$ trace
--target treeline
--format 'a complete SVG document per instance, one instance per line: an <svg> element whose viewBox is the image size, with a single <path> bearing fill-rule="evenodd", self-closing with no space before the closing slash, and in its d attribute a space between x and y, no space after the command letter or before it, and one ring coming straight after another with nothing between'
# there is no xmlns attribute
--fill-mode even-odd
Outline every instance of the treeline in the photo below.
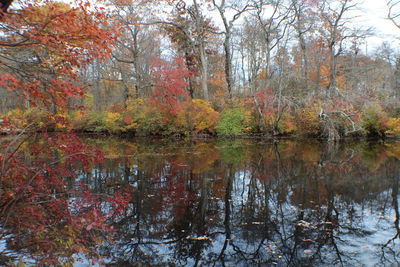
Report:
<svg viewBox="0 0 400 267"><path fill-rule="evenodd" d="M230 1L205 0L183 1L132 1L110 0L103 3L108 21L102 28L114 31L111 41L99 47L110 50L109 56L99 57L88 64L74 64L73 69L77 76L73 82L61 86L77 86L88 90L79 92L84 98L73 99L66 89L62 91L66 102L63 109L47 86L42 86L39 91L46 100L45 104L33 109L30 101L18 99L3 87L0 108L4 114L9 112L9 120L24 126L31 118L39 123L41 116L62 118L71 122L53 122L53 125L71 125L75 130L123 133L172 135L210 134L227 135L260 134L276 135L297 134L327 137L330 141L345 136L354 136L395 134L399 132L400 60L397 51L386 42L371 52L366 51L372 30L355 28L352 17L357 7L356 1L310 0L288 0L266 1L262 0ZM37 51L29 47L8 48L4 50L9 58L7 64L18 59L18 64L32 72L32 62L37 61ZM396 23L396 6L388 6L389 14ZM55 78L64 79L63 75L56 74ZM65 3L55 8L65 9Z"/></svg>

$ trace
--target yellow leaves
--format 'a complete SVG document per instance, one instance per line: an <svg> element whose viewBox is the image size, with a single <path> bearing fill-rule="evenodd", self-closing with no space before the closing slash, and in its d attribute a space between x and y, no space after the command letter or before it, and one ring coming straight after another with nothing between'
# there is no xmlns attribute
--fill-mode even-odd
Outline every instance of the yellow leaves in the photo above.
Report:
<svg viewBox="0 0 400 267"><path fill-rule="evenodd" d="M387 114L379 103L377 103L371 102L373 103L369 103L367 107L363 110L362 115L362 126L367 133L367 134L372 135L379 136L383 136L385 132L388 128L388 124L389 118Z"/></svg>
<svg viewBox="0 0 400 267"><path fill-rule="evenodd" d="M6 115L7 119L11 121L12 121L14 127L22 129L25 128L28 124L28 123L25 117L25 112L20 109L16 109L9 111Z"/></svg>
<svg viewBox="0 0 400 267"><path fill-rule="evenodd" d="M202 132L210 132L214 131L219 115L216 111L212 108L210 103L204 100L200 99L193 99L182 104L182 107L179 112L176 119L176 123L179 128L182 128L189 133L193 132L197 133Z"/></svg>
<svg viewBox="0 0 400 267"><path fill-rule="evenodd" d="M387 126L389 130L388 130L384 133L388 134L399 135L400 137L400 118L390 118L388 122L387 121Z"/></svg>
<svg viewBox="0 0 400 267"><path fill-rule="evenodd" d="M85 93L84 96L84 104L85 108L91 109L92 108L93 108L94 101L94 97L93 94L87 93Z"/></svg>
<svg viewBox="0 0 400 267"><path fill-rule="evenodd" d="M106 124L110 124L114 123L119 120L121 119L121 115L119 113L111 112L106 112L105 120Z"/></svg>
<svg viewBox="0 0 400 267"><path fill-rule="evenodd" d="M50 120L49 114L39 109L35 108L32 108L24 110L19 109L15 109L10 111L6 114L6 118L10 121L12 126L16 129L23 129L28 126L33 124L42 125L49 122L49 118Z"/></svg>
<svg viewBox="0 0 400 267"><path fill-rule="evenodd" d="M387 156L396 158L396 159L400 160L400 143L396 143L394 144L386 144L386 151L385 151Z"/></svg>
<svg viewBox="0 0 400 267"><path fill-rule="evenodd" d="M297 115L296 122L296 126L300 133L308 135L315 135L319 134L320 130L320 121L318 115L320 109L320 105L316 104L313 105L305 108L300 111L300 114Z"/></svg>
<svg viewBox="0 0 400 267"><path fill-rule="evenodd" d="M126 104L127 104L127 109L126 107L127 112L133 112L137 111L140 107L144 105L145 103L144 99L140 98L135 98L137 99L129 99Z"/></svg>
<svg viewBox="0 0 400 267"><path fill-rule="evenodd" d="M104 121L104 127L109 131L116 131L120 130L120 126L121 114L119 113L113 112L107 111L109 112L105 112Z"/></svg>

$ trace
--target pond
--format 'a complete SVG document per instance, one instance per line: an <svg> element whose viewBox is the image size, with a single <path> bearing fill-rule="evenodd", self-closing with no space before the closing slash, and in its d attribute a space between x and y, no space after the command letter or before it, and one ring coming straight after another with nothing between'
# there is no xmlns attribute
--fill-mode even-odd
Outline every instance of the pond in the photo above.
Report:
<svg viewBox="0 0 400 267"><path fill-rule="evenodd" d="M84 143L98 147L105 155L104 161L86 169L75 169L76 180L88 186L91 192L103 196L117 189L129 189L130 199L125 210L108 222L113 226L113 240L106 240L96 249L102 260L98 265L117 266L346 266L400 265L400 210L399 206L400 166L400 142L388 142L346 141L339 144L330 144L309 139L295 140L233 139L182 140L97 138L83 137ZM42 253L13 245L19 236L11 230L0 243L0 264L2 255L14 255L14 261L18 263L18 258L29 258L29 253ZM74 258L84 260L75 262L75 266L89 265L84 251Z"/></svg>

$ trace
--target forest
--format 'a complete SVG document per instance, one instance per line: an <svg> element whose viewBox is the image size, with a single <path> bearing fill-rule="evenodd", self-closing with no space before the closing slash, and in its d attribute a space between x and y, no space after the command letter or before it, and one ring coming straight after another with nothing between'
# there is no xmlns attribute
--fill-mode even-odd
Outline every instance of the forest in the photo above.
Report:
<svg viewBox="0 0 400 267"><path fill-rule="evenodd" d="M213 0L177 1L116 0L88 2L79 0L72 4L48 0L44 1L22 1L10 6L11 1L4 1L1 26L0 87L0 111L3 117L2 133L33 131L44 127L49 131L73 130L77 132L93 132L118 135L199 136L249 136L253 135L284 136L290 135L320 137L333 142L345 137L380 137L400 135L400 62L398 49L382 38L381 45L368 49L368 40L375 35L375 29L354 23L360 2L349 0L277 0L219 1ZM394 1L387 1L387 18L398 28L398 4Z"/></svg>

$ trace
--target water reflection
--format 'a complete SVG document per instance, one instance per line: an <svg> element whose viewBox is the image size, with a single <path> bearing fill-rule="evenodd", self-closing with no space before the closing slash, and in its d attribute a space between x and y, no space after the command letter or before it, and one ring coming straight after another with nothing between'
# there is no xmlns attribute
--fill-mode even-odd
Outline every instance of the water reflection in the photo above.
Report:
<svg viewBox="0 0 400 267"><path fill-rule="evenodd" d="M132 141L111 138L105 139L86 138L85 143L99 146L106 156L105 162L88 171L80 171L79 181L90 185L91 190L99 195L108 194L122 188L130 188L132 199L124 213L113 218L112 224L115 228L115 239L101 248L99 252L108 266L271 266L305 266L396 265L400 264L399 217L400 143L384 143L350 142L334 145L308 140L295 141L283 140L277 142L258 140L201 140L177 141L140 139Z"/></svg>
<svg viewBox="0 0 400 267"><path fill-rule="evenodd" d="M265 141L235 140L174 142L162 140L129 142L122 143L118 140L92 141L102 145L110 159L87 178L95 190L103 190L108 186L131 186L134 190L134 197L129 210L114 223L120 233L117 242L103 252L114 265L141 264L154 266L161 265L194 265L237 266L260 265L297 266L326 265L397 264L399 259L399 218L398 195L400 166L399 159L400 144L346 143L336 146L331 146L308 140L271 142Z"/></svg>

